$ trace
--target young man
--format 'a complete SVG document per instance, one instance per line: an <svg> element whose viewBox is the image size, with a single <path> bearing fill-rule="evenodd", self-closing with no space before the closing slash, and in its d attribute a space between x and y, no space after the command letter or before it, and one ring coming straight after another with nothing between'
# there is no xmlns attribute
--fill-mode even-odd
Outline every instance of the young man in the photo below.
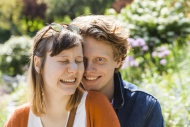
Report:
<svg viewBox="0 0 190 127"><path fill-rule="evenodd" d="M100 15L93 15L89 16L82 16L75 19L71 24L79 27L83 36L85 41L84 46L84 55L86 59L86 68L82 82L83 85L86 90L95 90L100 92L107 96L116 112L120 122L121 127L163 127L164 123L162 114L159 102L153 96L142 91L137 88L137 86L122 80L119 70L121 67L124 59L126 58L129 45L127 41L128 36L123 30L121 26L117 24L114 20L106 16Z"/></svg>

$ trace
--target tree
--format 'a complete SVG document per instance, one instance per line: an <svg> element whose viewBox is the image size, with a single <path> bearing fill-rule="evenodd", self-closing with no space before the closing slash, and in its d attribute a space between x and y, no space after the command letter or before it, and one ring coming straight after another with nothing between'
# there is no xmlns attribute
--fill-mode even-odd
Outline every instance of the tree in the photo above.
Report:
<svg viewBox="0 0 190 127"><path fill-rule="evenodd" d="M4 43L5 39L6 40L13 34L17 35L20 34L18 27L15 26L19 26L19 22L21 14L22 2L21 4L19 0L1 0L0 3L0 36L1 34L0 39L0 43Z"/></svg>
<svg viewBox="0 0 190 127"><path fill-rule="evenodd" d="M104 14L105 9L111 7L114 0L94 0L59 0L45 0L45 3L46 1L48 7L47 14L47 22L51 22L56 20L63 21L64 17L69 17L70 19L74 19L76 17L80 15L93 14Z"/></svg>
<svg viewBox="0 0 190 127"><path fill-rule="evenodd" d="M25 20L26 28L26 33L32 34L32 35L44 25L44 20L42 19L45 19L45 14L47 7L46 3L42 2L37 3L37 0L23 0L23 7L22 11L24 22Z"/></svg>

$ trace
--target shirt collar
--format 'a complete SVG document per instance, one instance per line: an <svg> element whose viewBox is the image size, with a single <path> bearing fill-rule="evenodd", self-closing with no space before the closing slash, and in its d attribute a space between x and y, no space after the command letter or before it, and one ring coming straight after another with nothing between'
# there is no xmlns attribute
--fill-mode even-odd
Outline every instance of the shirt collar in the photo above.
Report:
<svg viewBox="0 0 190 127"><path fill-rule="evenodd" d="M124 104L123 89L124 89L122 80L120 72L116 73L114 75L114 92L113 103L112 104L115 110L116 109L122 107Z"/></svg>

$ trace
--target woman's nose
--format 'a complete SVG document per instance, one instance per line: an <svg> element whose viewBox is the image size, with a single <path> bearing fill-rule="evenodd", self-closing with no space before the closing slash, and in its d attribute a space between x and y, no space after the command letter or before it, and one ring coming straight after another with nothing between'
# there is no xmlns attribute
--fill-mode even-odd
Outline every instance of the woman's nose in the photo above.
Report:
<svg viewBox="0 0 190 127"><path fill-rule="evenodd" d="M68 68L68 72L71 73L76 73L78 70L78 65L74 62L70 63L70 64Z"/></svg>

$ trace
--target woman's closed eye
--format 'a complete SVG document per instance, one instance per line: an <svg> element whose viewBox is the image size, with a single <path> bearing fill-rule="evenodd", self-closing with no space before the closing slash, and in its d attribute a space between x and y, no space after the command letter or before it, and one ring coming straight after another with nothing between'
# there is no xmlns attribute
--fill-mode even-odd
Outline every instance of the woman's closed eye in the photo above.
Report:
<svg viewBox="0 0 190 127"><path fill-rule="evenodd" d="M56 62L65 63L69 63L69 60L60 60Z"/></svg>
<svg viewBox="0 0 190 127"><path fill-rule="evenodd" d="M84 62L83 57L81 58L79 58L74 61L77 63L83 63Z"/></svg>
<svg viewBox="0 0 190 127"><path fill-rule="evenodd" d="M70 60L59 60L56 62L67 64L71 62ZM83 59L77 59L79 60L75 60L75 63L83 63Z"/></svg>

